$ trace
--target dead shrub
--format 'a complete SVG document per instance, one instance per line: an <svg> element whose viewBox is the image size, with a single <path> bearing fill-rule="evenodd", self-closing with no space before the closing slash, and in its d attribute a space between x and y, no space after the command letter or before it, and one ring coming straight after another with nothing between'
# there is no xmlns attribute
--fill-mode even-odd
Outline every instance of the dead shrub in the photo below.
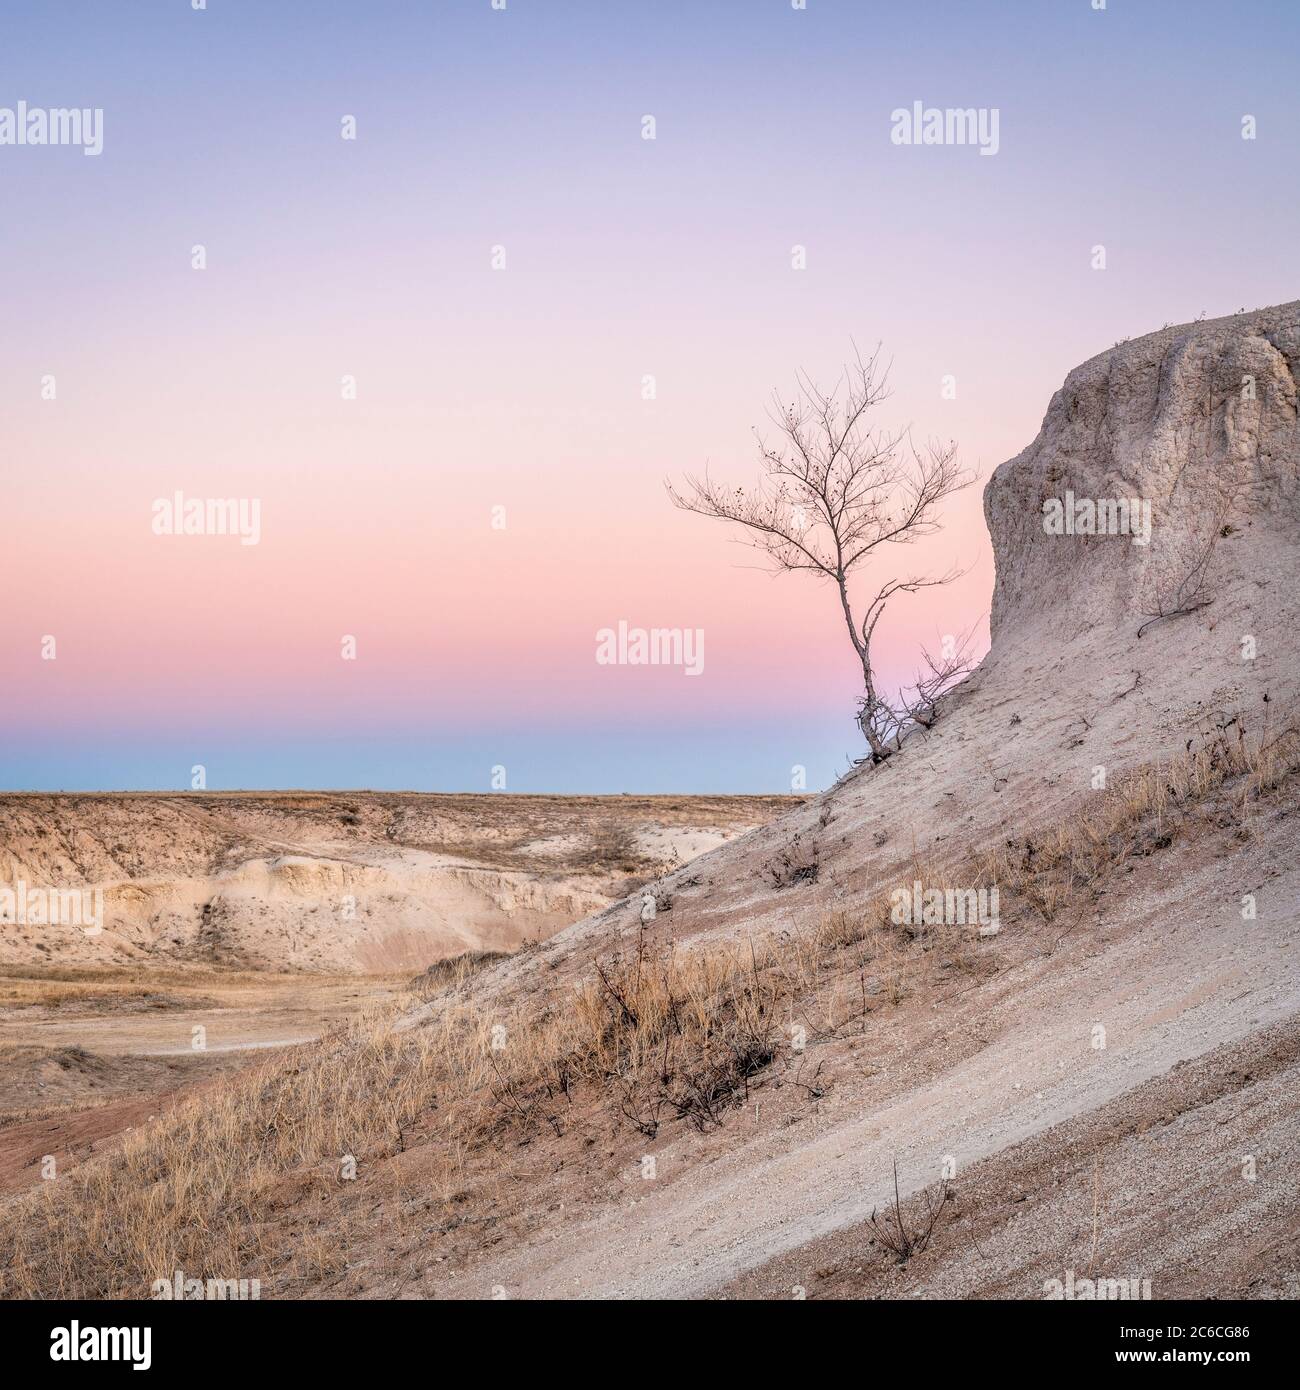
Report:
<svg viewBox="0 0 1300 1390"><path fill-rule="evenodd" d="M950 1195L949 1185L946 1179L922 1191L909 1204L911 1211L906 1213L899 1196L897 1160L893 1163L894 1197L892 1204L880 1215L874 1208L869 1219L877 1242L901 1264L928 1248Z"/></svg>
<svg viewBox="0 0 1300 1390"><path fill-rule="evenodd" d="M812 884L817 881L819 866L816 844L806 845L797 835L788 846L764 865L765 871L773 887L783 888L802 883Z"/></svg>

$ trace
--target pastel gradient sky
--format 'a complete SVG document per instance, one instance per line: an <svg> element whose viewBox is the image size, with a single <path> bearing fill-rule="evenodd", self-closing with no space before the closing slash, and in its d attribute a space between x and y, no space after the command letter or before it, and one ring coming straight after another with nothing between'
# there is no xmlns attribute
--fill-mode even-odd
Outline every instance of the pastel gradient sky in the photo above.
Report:
<svg viewBox="0 0 1300 1390"><path fill-rule="evenodd" d="M802 576L771 579L714 524L671 509L662 482L693 469L750 482L758 471L751 428L800 366L828 379L857 342L892 355L894 393L880 420L956 441L980 483L950 505L943 535L899 557L905 569L968 567L960 584L897 604L883 632L886 671L905 676L921 643L986 622L993 568L979 496L990 471L1029 443L1065 371L1126 335L1296 297L1300 9L1292 0L1143 0L878 4L838 0L659 3L330 3L326 0L77 3L5 5L0 105L103 107L104 151L0 146L0 471L5 525L0 550L0 787L184 788L201 762L211 789L288 786L485 790L498 763L512 791L787 791L795 763L821 786L863 749L851 721L856 669L832 596ZM618 623L705 629L706 672L596 665L595 632ZM261 499L262 541L153 535L150 503L175 492ZM1000 109L1000 152L892 145L890 111L914 103ZM358 661L340 660L341 635L357 636ZM341 400L342 375L357 377L358 400ZM339 138L344 114L357 117L356 142Z"/></svg>

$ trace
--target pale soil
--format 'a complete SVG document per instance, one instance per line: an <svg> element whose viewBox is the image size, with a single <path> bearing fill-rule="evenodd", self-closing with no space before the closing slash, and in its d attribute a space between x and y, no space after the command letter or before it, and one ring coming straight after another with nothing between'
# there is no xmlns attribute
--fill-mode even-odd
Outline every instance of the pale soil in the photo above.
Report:
<svg viewBox="0 0 1300 1390"><path fill-rule="evenodd" d="M542 939L703 851L721 845L800 802L796 797L588 797L285 792L207 794L0 795L0 884L103 892L104 931L93 936L71 926L0 925L0 964L197 964L260 970L376 973L423 969L433 961L469 950L511 950L527 939Z"/></svg>
<svg viewBox="0 0 1300 1390"><path fill-rule="evenodd" d="M703 1137L687 1129L619 1146L597 1184L572 1152L529 1164L527 1209L513 1212L518 1225L501 1243L416 1275L420 1295L484 1297L497 1285L518 1297L696 1297L727 1289L772 1292L796 1268L823 1260L815 1243L834 1231L854 1228L888 1200L896 1158L904 1197L938 1178L945 1155L956 1159L959 1180L980 1161L1075 1118L1096 1113L1192 1057L1293 1021L1300 1008L1300 825L1293 800L1244 843L1220 831L1135 866L1122 892L1110 893L1097 921L1069 933L1049 955L1052 938L1007 929L997 948L1007 953L1002 974L973 986L956 983L948 996L907 1001L860 1037L809 1045L808 1075L821 1061L826 1095L818 1101L787 1083L777 1091L761 1086L720 1132ZM1294 1092L1278 1080L1255 1196L1293 1190L1300 1117ZM996 1261L984 1274L1010 1296L1031 1297L1074 1247L1051 1244L1049 1221L1016 1258ZM1140 1225L1149 1190L1118 1162L1106 1172L1109 1221ZM1245 925L1213 889L1224 878L1257 891L1260 920ZM1221 1137L1229 1149L1256 1142L1246 1105ZM777 1269L766 1284L735 1284L748 1270ZM1135 1164L1159 1162L1137 1136ZM656 1158L656 1180L640 1177L645 1152ZM1104 1051L1090 1045L1098 1022L1107 1030ZM1224 1185L1232 1174L1215 1170L1206 1181Z"/></svg>

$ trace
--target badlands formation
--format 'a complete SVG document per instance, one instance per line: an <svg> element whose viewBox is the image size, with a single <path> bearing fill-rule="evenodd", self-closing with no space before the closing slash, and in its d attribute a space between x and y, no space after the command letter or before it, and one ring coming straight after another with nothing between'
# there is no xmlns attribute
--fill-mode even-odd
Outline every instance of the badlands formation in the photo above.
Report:
<svg viewBox="0 0 1300 1390"><path fill-rule="evenodd" d="M184 1106L72 1175L60 1206L20 1197L0 1212L0 1238L15 1241L10 1289L141 1297L159 1268L261 1278L264 1297L1051 1297L1086 1280L1132 1281L1155 1297L1300 1295L1300 795L1300 555L1300 303L1165 330L1117 346L1068 373L1031 445L991 476L984 503L997 566L990 655L896 755L655 880L653 912L637 892L532 946L400 1006L382 1032L346 1030L268 1061L253 1084L207 1095L221 1122ZM339 854L264 805L237 812L267 852L221 902L249 943L247 900L281 904L267 885L305 859L335 886L371 884L370 850ZM915 884L999 891L998 932L890 919L890 894ZM1045 527L1045 505L1073 499L1150 502L1151 538ZM119 934L134 947L179 951L204 940L187 887L182 917L138 912ZM165 816L191 818L207 883L226 871L230 810L175 797ZM187 1180L184 1220L146 1222L150 1191L181 1160ZM120 861L84 865L100 881L155 878ZM386 927L378 883L372 931L400 936L400 914ZM180 852L169 879L189 882L197 857ZM31 807L22 808L30 844L49 844ZM397 837L431 856L447 835ZM356 1182L337 1180L342 1152L357 1156Z"/></svg>
<svg viewBox="0 0 1300 1390"><path fill-rule="evenodd" d="M765 821L796 800L788 797L587 797L381 793L198 793L168 794L0 795L0 885L24 885L27 899L54 885L82 915L59 925L19 920L12 906L0 933L0 964L117 965L186 963L251 969L378 973L417 969L469 950L508 950L551 934L653 877ZM94 917L102 931L81 930Z"/></svg>

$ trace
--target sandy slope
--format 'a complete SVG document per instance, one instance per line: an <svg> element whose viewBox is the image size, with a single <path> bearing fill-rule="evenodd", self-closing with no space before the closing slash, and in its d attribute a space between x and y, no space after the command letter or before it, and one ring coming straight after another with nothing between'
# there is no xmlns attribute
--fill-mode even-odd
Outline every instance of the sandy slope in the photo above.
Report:
<svg viewBox="0 0 1300 1390"><path fill-rule="evenodd" d="M1292 1014L1286 1021L1177 1065L1155 1080L964 1170L952 1186L930 1248L901 1266L883 1246L870 1222L838 1229L757 1267L718 1292L720 1297L773 1298L1022 1298L1054 1295L1072 1271L1076 1279L1149 1280L1151 1298L1296 1298L1300 1293L1300 1192L1294 1180L1300 1154L1295 1095L1300 1082L1300 1021Z"/></svg>
<svg viewBox="0 0 1300 1390"><path fill-rule="evenodd" d="M1244 847L1210 835L1167 862L1145 865L1099 923L1049 956L1034 952L994 980L922 1012L904 1009L893 1018L887 1058L871 1048L863 1061L884 1071L865 1080L844 1067L819 1103L797 1109L789 1126L774 1097L770 1121L750 1115L736 1117L730 1145L698 1163L696 1136L689 1132L648 1148L656 1153L660 1181L629 1185L626 1199L544 1231L516 1250L493 1250L467 1283L463 1269L437 1291L482 1296L482 1283L502 1285L517 1297L691 1297L715 1291L755 1267L839 1229L864 1221L890 1198L895 1158L903 1196L938 1180L945 1156L956 1159L959 1187L968 1166L1074 1117L1089 1113L1184 1061L1297 1015L1300 1003L1300 871L1294 867L1300 836L1294 804ZM1258 887L1260 919L1247 930L1218 887L1224 878ZM1031 1271L1010 1296L1035 1297L1052 1264L1030 1260ZM1112 1191L1113 1211L1125 1212L1142 1199L1139 1190ZM1294 1189L1296 1174L1290 1157L1266 1178ZM1096 1024L1105 1027L1105 1049L1091 1045Z"/></svg>
<svg viewBox="0 0 1300 1390"><path fill-rule="evenodd" d="M990 657L950 700L941 721L891 760L665 880L673 905L653 926L659 943L798 929L829 909L912 878L914 862L949 863L1056 818L1091 795L1095 777L1171 756L1223 729L1266 740L1300 722L1300 586L1295 583L1300 507L1296 374L1300 369L1300 304L1165 331L1109 351L1071 373L1051 404L1038 439L990 480L985 500L998 566ZM906 1192L936 1179L944 1154L964 1167L1114 1102L1180 1063L1284 1022L1300 1011L1300 883L1293 797L1239 835L1205 829L1191 844L1143 867L1050 957L1027 950L1023 963L932 1010L929 1019L899 1013L895 1034L854 1065L839 1059L836 1087L802 1115L738 1117L725 1141L682 1132L654 1144L660 1178L593 1205L559 1177L552 1184L564 1218L539 1218L519 1241L427 1278L421 1292L482 1296L493 1283L522 1296L683 1296L710 1293L836 1229L852 1228L884 1200L895 1155ZM551 939L533 959L504 964L480 984L513 996L536 989L539 963L564 976L634 939L635 903L615 906ZM1077 496L1153 498L1156 522L1150 548L1121 537L1050 537L1042 531L1041 502L1070 488ZM1015 1294L1041 1297L1041 1269L1060 1265L1059 1252L1038 1249ZM816 880L773 887L784 861L816 864ZM1204 585L1184 607L1170 597L1204 558ZM1295 1158L1295 1103L1278 1118ZM1241 921L1242 894L1257 895L1259 921ZM1131 1216L1143 1194L1123 1189L1113 1200ZM1028 948L1021 925L998 949ZM1106 1050L1089 1047L1095 1023L1106 1026ZM1270 1178L1298 1186L1292 1166Z"/></svg>

